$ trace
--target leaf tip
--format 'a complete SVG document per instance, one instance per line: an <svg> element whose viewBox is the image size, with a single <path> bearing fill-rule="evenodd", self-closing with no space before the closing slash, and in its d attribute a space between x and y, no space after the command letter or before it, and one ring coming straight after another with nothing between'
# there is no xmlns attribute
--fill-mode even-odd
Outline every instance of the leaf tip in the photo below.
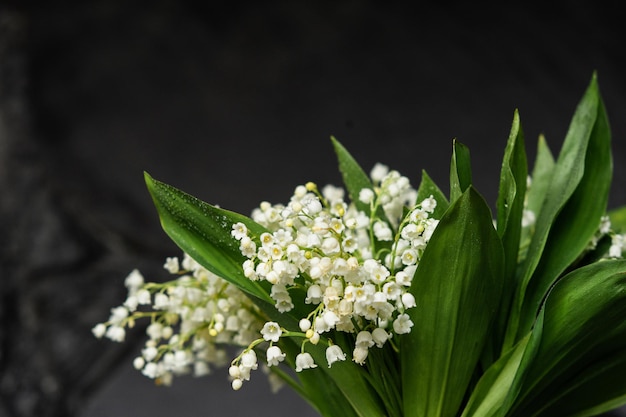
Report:
<svg viewBox="0 0 626 417"><path fill-rule="evenodd" d="M154 197L154 192L157 185L158 181L153 178L147 171L144 171L144 181L148 190L150 194Z"/></svg>
<svg viewBox="0 0 626 417"><path fill-rule="evenodd" d="M336 152L341 151L339 150L343 149L343 146L339 141L334 135L331 135L330 137L332 145Z"/></svg>
<svg viewBox="0 0 626 417"><path fill-rule="evenodd" d="M599 94L598 77L597 70L593 70L590 82L589 83L588 89L592 91L596 94Z"/></svg>

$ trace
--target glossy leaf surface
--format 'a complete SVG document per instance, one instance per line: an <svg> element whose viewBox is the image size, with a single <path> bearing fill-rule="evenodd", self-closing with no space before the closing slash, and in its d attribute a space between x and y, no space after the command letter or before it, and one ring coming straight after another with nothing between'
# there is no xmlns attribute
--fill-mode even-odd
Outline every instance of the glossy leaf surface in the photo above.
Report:
<svg viewBox="0 0 626 417"><path fill-rule="evenodd" d="M456 415L486 340L500 300L502 286L500 279L503 267L503 256L501 243L493 227L491 213L481 196L470 186L450 207L438 225L427 247L414 277L411 289L418 305L409 314L414 324L410 334L401 336L401 351L404 410L406 417L446 417Z"/></svg>

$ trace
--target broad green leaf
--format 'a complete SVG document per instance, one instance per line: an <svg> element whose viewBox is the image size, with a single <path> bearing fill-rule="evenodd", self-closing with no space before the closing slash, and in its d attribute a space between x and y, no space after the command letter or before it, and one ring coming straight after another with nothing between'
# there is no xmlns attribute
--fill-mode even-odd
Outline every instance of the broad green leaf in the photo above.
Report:
<svg viewBox="0 0 626 417"><path fill-rule="evenodd" d="M519 397L514 406L512 417L591 415L584 410L605 411L626 403L626 347L626 259L600 261L573 271L560 280L551 291L543 307L544 319L542 340L538 351L529 369Z"/></svg>
<svg viewBox="0 0 626 417"><path fill-rule="evenodd" d="M469 149L464 145L456 140L453 140L453 151L450 168L450 202L454 202L471 185L472 181L470 158Z"/></svg>
<svg viewBox="0 0 626 417"><path fill-rule="evenodd" d="M346 188L351 200L359 210L363 211L368 214L370 213L370 208L368 204L362 203L359 199L359 194L362 189L365 188L373 189L373 186L368 176L342 144L335 138L331 137L332 143L338 159L339 167Z"/></svg>
<svg viewBox="0 0 626 417"><path fill-rule="evenodd" d="M453 203L440 221L421 259L412 282L411 290L418 307L408 310L414 325L410 333L400 337L400 348L403 396L405 417L447 417L456 415L478 361L499 305L502 287L503 253L501 242L493 226L491 213L483 198L469 185L467 190Z"/></svg>
<svg viewBox="0 0 626 417"><path fill-rule="evenodd" d="M493 354L499 355L510 307L510 302L515 290L515 273L518 261L524 204L528 173L524 139L518 112L515 111L510 134L506 146L501 169L498 199L496 204L497 210L497 230L503 244L504 254L503 295L497 322L494 329L493 346Z"/></svg>
<svg viewBox="0 0 626 417"><path fill-rule="evenodd" d="M242 263L246 260L239 250L239 243L231 236L232 224L239 222L244 223L253 234L258 236L266 230L247 217L240 214L215 207L171 186L154 179L146 172L145 181L159 215L162 227L167 234L182 250L207 269L235 285L243 291L257 298L273 305L274 302L269 295L269 289L264 287L259 283L250 280L243 275Z"/></svg>
<svg viewBox="0 0 626 417"><path fill-rule="evenodd" d="M449 206L449 203L445 195L427 173L424 169L422 172L422 177L417 194L417 203L421 203L425 199L432 195L437 202L437 206L431 216L436 219L440 219Z"/></svg>
<svg viewBox="0 0 626 417"><path fill-rule="evenodd" d="M621 207L610 211L608 213L612 228L619 233L626 233L626 205Z"/></svg>
<svg viewBox="0 0 626 417"><path fill-rule="evenodd" d="M520 331L523 332L530 327L543 300L552 285L565 270L584 254L592 238L599 228L602 217L606 212L612 175L611 138L607 117L596 86L592 91L595 98L595 120L591 123L591 131L586 138L587 144L581 168L584 172L578 185L554 220L549 232L541 258L528 284L523 304ZM585 124L577 129L587 130L589 126Z"/></svg>
<svg viewBox="0 0 626 417"><path fill-rule="evenodd" d="M544 251L549 234L556 218L576 191L584 176L586 164L597 165L597 161L604 160L604 155L597 159L586 151L591 140L593 149L604 150L606 130L604 124L604 112L601 106L595 74L589 86L577 107L547 188L542 206L538 213L534 233L524 262L520 271L520 281L515 294L503 350L507 350L523 335L527 333L539 309L539 305L549 286L554 280L553 272L559 270L563 262L572 261L571 254L575 252L580 253L579 241L588 238L587 234L590 223L595 222L594 228L599 224L594 217L598 206L604 205L604 192L600 189L598 200L593 202L585 201L581 193L588 188L590 178L604 178L602 167L598 166L588 170L588 180L581 186L580 191L568 208L567 213L561 224L567 219L574 221L580 219L572 217L582 215L582 206L587 205L593 210L584 221L580 235L571 244L561 239L567 232L563 226L557 229L557 235L550 240L554 247L548 250L562 250L566 253L559 256L559 262L549 265L548 272L542 272L527 292L531 280ZM572 226L574 222L569 224L570 229L576 230ZM599 119L598 129L594 127ZM605 184L598 184L599 188Z"/></svg>

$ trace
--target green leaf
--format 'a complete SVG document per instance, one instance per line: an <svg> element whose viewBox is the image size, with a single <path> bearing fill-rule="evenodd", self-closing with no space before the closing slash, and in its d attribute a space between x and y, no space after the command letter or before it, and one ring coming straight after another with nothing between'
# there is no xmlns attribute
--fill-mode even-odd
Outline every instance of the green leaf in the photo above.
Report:
<svg viewBox="0 0 626 417"><path fill-rule="evenodd" d="M558 282L551 291L543 307L544 319L542 341L539 349L529 369L519 397L510 416L530 417L535 416L584 416L606 411L626 403L626 320L626 259L600 261L573 271Z"/></svg>
<svg viewBox="0 0 626 417"><path fill-rule="evenodd" d="M618 408L626 403L626 395L623 382L626 371L626 355L622 352L613 352L601 358L590 367L575 376L571 385L559 392L555 392L551 402L545 404L539 415L549 417L558 415L579 417L596 416Z"/></svg>
<svg viewBox="0 0 626 417"><path fill-rule="evenodd" d="M526 338L520 340L516 346L503 355L493 364L487 369L479 381L470 398L461 417L471 417L475 416L486 417L493 417L499 414L504 401L508 394L522 359L527 344L530 337L530 333Z"/></svg>
<svg viewBox="0 0 626 417"><path fill-rule="evenodd" d="M576 138L580 141L586 142L586 146L571 147L585 156L582 161L576 158L579 167L575 167L575 171L583 171L579 183L555 218L551 227L539 262L527 287L522 309L521 325L518 333L527 331L532 324L543 300L552 285L565 270L584 254L593 236L598 230L602 217L606 212L612 175L611 138L607 117L595 83L590 86L588 119L574 126L574 135L581 131L586 133ZM561 155L556 170L555 179L561 172ZM550 188L548 198L557 191L553 188ZM574 158L566 152L564 158ZM569 150L564 147L564 153Z"/></svg>
<svg viewBox="0 0 626 417"><path fill-rule="evenodd" d="M368 204L362 203L359 199L359 193L364 188L368 188L373 190L373 186L368 176L342 144L336 138L330 137L338 159L339 167L346 188L351 200L359 210L363 211L368 214L370 213L370 208Z"/></svg>
<svg viewBox="0 0 626 417"><path fill-rule="evenodd" d="M532 181L527 193L527 204L526 209L532 211L537 217L543 205L552 177L555 161L553 156L543 135L540 134L537 146L537 152L531 176Z"/></svg>
<svg viewBox="0 0 626 417"><path fill-rule="evenodd" d="M529 337L528 343L527 343L520 363L510 386L507 394L496 417L504 417L509 415L509 412L518 396L527 377L528 371L534 361L542 341L544 320L544 311L542 310L538 315L537 319L534 326L526 337L521 339L522 341Z"/></svg>
<svg viewBox="0 0 626 417"><path fill-rule="evenodd" d="M239 243L231 236L232 224L239 222L243 222L254 235L260 235L265 229L247 217L240 214L215 207L171 186L153 179L148 173L144 173L146 184L158 212L163 229L177 245L205 268L235 285L243 291L257 298L273 305L274 302L269 295L269 289L264 287L259 283L250 280L243 275L242 263L246 260L239 250Z"/></svg>
<svg viewBox="0 0 626 417"><path fill-rule="evenodd" d="M519 115L516 110L504 155L501 169L499 191L497 203L497 231L503 242L505 253L505 277L512 277L518 258L522 214L523 210L528 172L523 132L520 125Z"/></svg>
<svg viewBox="0 0 626 417"><path fill-rule="evenodd" d="M279 313L274 306L275 302L269 295L272 287L265 281L252 281L244 276L242 265L246 258L240 253L238 241L231 236L232 224L239 222L244 223L252 235L258 236L267 230L246 216L213 206L171 186L157 180L145 173L145 181L159 215L162 227L167 234L181 249L204 267L234 285L247 294L269 319L279 321L286 327L294 330L298 328L298 320L308 313L302 302L298 303L294 301L295 306L293 310L285 314Z"/></svg>
<svg viewBox="0 0 626 417"><path fill-rule="evenodd" d="M450 202L454 201L471 185L472 181L470 158L469 149L464 145L456 140L453 141L453 154L451 159L450 174Z"/></svg>
<svg viewBox="0 0 626 417"><path fill-rule="evenodd" d="M437 201L437 205L432 215L433 218L440 219L449 206L449 203L445 195L426 172L424 169L422 172L422 177L417 194L417 203L421 203L425 199L431 196Z"/></svg>
<svg viewBox="0 0 626 417"><path fill-rule="evenodd" d="M503 341L510 306L510 302L515 290L515 273L518 261L524 204L528 172L523 131L520 124L519 113L515 111L511 130L505 150L501 170L498 200L496 204L497 210L497 230L503 244L505 264L503 278L503 295L497 322L494 330L493 351L492 355L498 355Z"/></svg>
<svg viewBox="0 0 626 417"><path fill-rule="evenodd" d="M599 224L600 213L606 209L606 194L605 190L610 179L610 149L606 117L600 98L595 74L577 108L572 120L545 194L545 198L537 216L535 229L525 261L520 269L520 281L515 296L504 346L505 351L529 330L535 318L545 294L561 272L578 257L595 231ZM544 263L535 274L537 268L542 258Z"/></svg>
<svg viewBox="0 0 626 417"><path fill-rule="evenodd" d="M527 185L526 196L526 210L532 213L536 217L539 213L546 197L546 194L552 178L555 161L543 135L540 134L537 146L537 152L531 176L531 183L529 188ZM522 264L526 258L529 244L534 234L535 224L532 224L527 227L523 228L521 233L520 240L519 260L517 264Z"/></svg>
<svg viewBox="0 0 626 417"><path fill-rule="evenodd" d="M461 417L492 417L505 416L519 389L519 383L523 377L526 367L534 355L540 339L540 331L530 333L522 339L511 349L504 354L485 371L477 384L470 397Z"/></svg>
<svg viewBox="0 0 626 417"><path fill-rule="evenodd" d="M400 347L403 397L405 417L442 417L455 416L462 401L488 335L500 300L502 286L503 252L500 240L492 224L492 218L489 208L473 187L469 186L465 192L451 205L437 226L419 264L412 282L411 291L416 300L417 307L407 311L414 324L410 334L400 336Z"/></svg>

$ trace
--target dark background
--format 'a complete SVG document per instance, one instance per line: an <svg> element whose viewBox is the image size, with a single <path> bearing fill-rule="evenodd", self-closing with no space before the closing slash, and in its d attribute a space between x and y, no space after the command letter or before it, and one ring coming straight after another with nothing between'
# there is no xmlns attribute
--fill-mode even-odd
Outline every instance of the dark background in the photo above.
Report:
<svg viewBox="0 0 626 417"><path fill-rule="evenodd" d="M611 208L626 203L626 67L624 22L614 2L556 1L550 5L489 8L470 3L422 6L370 1L196 2L165 0L138 2L89 0L84 2L0 3L0 333L0 416L223 416L315 414L291 393L271 394L260 371L241 392L231 393L225 370L205 379L181 378L170 388L158 388L130 366L143 341L142 328L130 332L124 345L92 338L89 330L125 298L123 279L136 266L151 280L166 278L161 266L165 257L180 254L161 230L143 182L143 171L214 204L248 214L260 201L285 202L296 185L309 181L340 184L329 136L334 134L367 170L380 161L410 177L416 186L423 168L447 191L447 175L453 137L470 146L475 184L491 204L495 201L500 161L515 109L519 108L531 160L538 135L542 132L557 153L576 105L596 70L613 131L615 164Z"/></svg>

